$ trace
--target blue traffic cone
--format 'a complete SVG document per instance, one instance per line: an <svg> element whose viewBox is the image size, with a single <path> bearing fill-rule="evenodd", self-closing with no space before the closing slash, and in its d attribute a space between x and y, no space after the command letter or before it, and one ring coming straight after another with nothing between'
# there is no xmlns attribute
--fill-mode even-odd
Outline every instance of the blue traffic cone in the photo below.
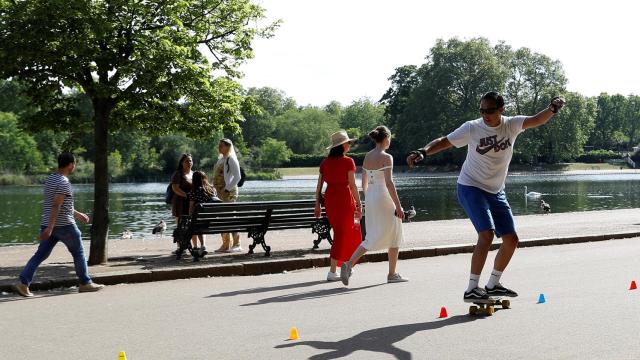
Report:
<svg viewBox="0 0 640 360"><path fill-rule="evenodd" d="M539 304L544 303L545 303L546 299L545 301L545 297L543 293L542 292L539 296L538 302Z"/></svg>

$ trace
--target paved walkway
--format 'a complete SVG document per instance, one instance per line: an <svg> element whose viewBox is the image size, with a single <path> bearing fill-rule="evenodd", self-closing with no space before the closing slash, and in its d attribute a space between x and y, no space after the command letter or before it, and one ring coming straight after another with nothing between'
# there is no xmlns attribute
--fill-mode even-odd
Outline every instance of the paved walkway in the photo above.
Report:
<svg viewBox="0 0 640 360"><path fill-rule="evenodd" d="M96 281L108 284L127 282L140 282L192 277L236 275L256 275L310 267L328 266L329 243L322 242L319 250L311 250L314 237L308 229L269 232L266 236L267 243L272 247L272 256L265 259L261 248L257 247L255 255L239 254L212 254L196 264L187 256L178 262L170 253L174 247L170 235L165 235L164 239L150 240L110 240L109 245L109 264L89 267ZM615 210L517 216L516 220L522 246L548 245L640 236L640 209ZM476 236L475 231L467 219L405 223L405 242L401 255L403 259L472 251ZM32 289L49 289L61 286L73 286L77 283L71 257L63 245L58 245L50 257L38 270ZM35 251L37 245L0 246L0 291L7 292L28 259ZM384 252L370 254L362 261L382 261L386 259ZM208 236L208 248L212 250L219 246L219 236ZM243 245L246 250L248 240L242 236Z"/></svg>

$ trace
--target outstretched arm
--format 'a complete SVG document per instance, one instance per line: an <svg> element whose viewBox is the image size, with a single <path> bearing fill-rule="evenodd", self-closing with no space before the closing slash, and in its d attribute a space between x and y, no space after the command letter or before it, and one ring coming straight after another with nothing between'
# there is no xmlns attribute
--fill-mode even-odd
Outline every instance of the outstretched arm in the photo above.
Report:
<svg viewBox="0 0 640 360"><path fill-rule="evenodd" d="M422 161L427 155L433 155L450 148L453 146L446 136L435 139L424 147L419 149L416 151L412 151L407 158L407 165L411 168L418 162Z"/></svg>
<svg viewBox="0 0 640 360"><path fill-rule="evenodd" d="M535 115L527 117L523 123L523 129L535 128L545 124L550 120L552 116L558 112L565 104L565 100L560 97L555 97L551 102L547 108L541 111Z"/></svg>

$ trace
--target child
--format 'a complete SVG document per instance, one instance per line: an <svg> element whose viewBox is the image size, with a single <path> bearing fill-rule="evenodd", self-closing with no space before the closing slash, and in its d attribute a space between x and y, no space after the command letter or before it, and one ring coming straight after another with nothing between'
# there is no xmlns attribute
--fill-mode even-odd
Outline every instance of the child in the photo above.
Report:
<svg viewBox="0 0 640 360"><path fill-rule="evenodd" d="M188 193L189 205L189 214L191 215L197 204L203 203L222 202L217 196L216 190L208 181L208 179L205 173L201 171L195 171L193 174L193 189ZM200 251L201 256L207 254L203 234L194 235L192 239L192 243L195 251ZM199 238L201 247L197 248Z"/></svg>

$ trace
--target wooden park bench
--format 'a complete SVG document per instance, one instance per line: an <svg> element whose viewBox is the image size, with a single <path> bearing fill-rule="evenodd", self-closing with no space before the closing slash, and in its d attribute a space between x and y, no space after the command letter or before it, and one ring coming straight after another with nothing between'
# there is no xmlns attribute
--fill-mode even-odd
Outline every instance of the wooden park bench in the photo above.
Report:
<svg viewBox="0 0 640 360"><path fill-rule="evenodd" d="M184 215L180 218L178 226L173 232L174 242L178 244L177 259L180 259L185 250L189 251L197 262L202 255L193 249L191 243L192 235L231 233L235 232L248 234L248 237L253 239L253 244L249 245L249 254L253 253L256 246L260 244L265 252L265 256L270 256L271 248L265 241L265 236L268 231L305 228L309 228L317 235L317 239L313 241L313 248L317 249L320 242L325 239L332 245L332 240L330 232L331 229L323 206L321 218L316 218L314 214L315 204L315 199L299 200L265 201L225 203L206 203L197 205L191 215Z"/></svg>

